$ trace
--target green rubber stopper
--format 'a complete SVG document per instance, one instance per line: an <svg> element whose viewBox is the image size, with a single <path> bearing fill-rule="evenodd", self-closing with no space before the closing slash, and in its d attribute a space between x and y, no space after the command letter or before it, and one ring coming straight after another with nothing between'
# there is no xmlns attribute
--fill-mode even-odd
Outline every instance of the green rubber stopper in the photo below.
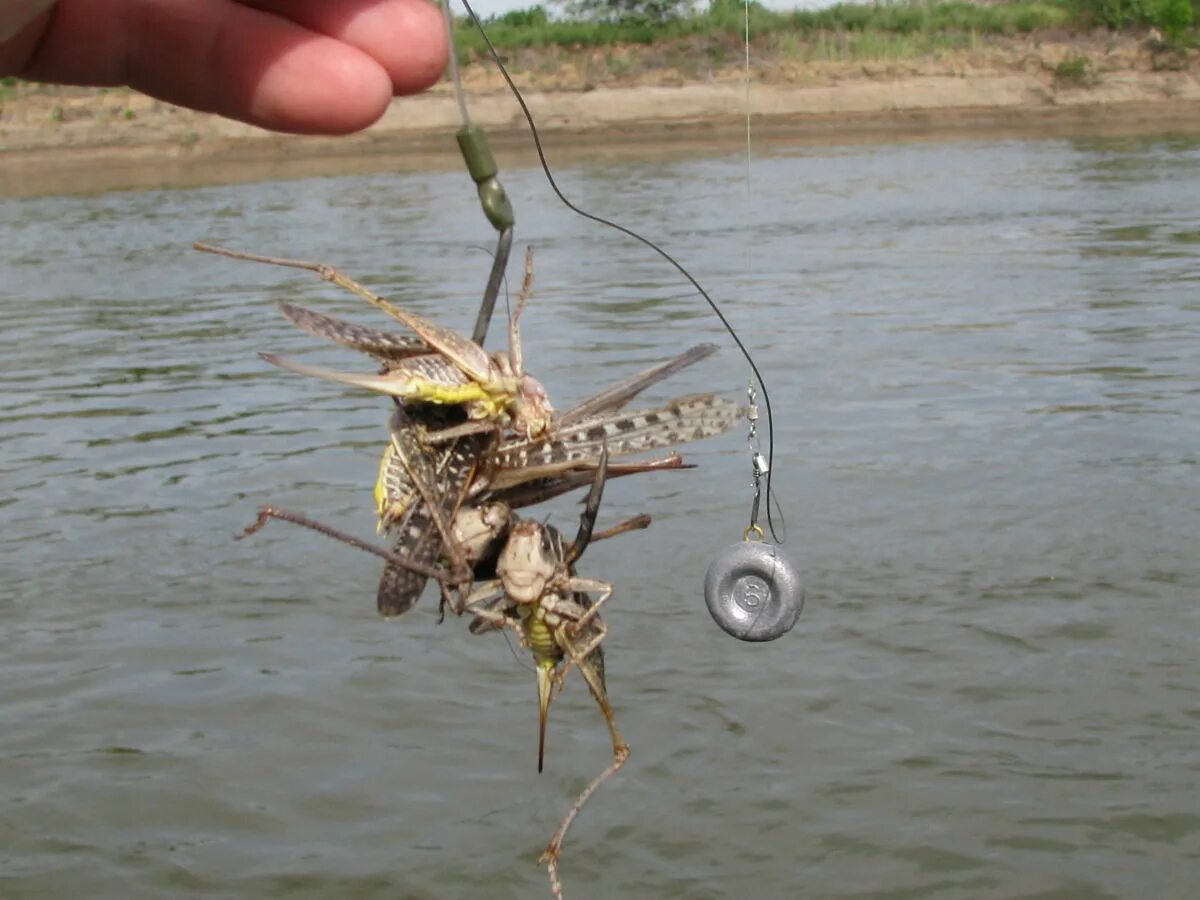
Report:
<svg viewBox="0 0 1200 900"><path fill-rule="evenodd" d="M476 183L481 183L496 176L498 168L489 146L486 135L479 126L471 125L461 128L456 135L458 143L469 173Z"/></svg>
<svg viewBox="0 0 1200 900"><path fill-rule="evenodd" d="M491 178L478 184L478 194L484 214L498 232L514 226L515 218L511 204L501 183L495 178Z"/></svg>
<svg viewBox="0 0 1200 900"><path fill-rule="evenodd" d="M479 126L471 125L462 128L457 132L456 137L469 173L478 186L478 193L482 209L491 224L499 231L512 227L515 219L511 204L503 187L497 178L498 168L484 132Z"/></svg>

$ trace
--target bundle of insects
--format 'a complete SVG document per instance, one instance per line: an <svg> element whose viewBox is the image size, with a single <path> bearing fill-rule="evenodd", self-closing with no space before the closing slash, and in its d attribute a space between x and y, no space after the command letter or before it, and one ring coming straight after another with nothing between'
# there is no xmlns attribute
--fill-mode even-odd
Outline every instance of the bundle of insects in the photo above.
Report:
<svg viewBox="0 0 1200 900"><path fill-rule="evenodd" d="M240 259L311 270L414 328L420 338L377 330L280 302L284 316L299 327L377 360L381 370L372 376L345 373L289 362L267 353L263 357L293 371L377 390L398 398L374 491L380 531L396 535L391 552L410 561L409 567L385 567L376 599L381 614L391 617L409 610L421 595L433 565L440 559L449 564L444 578L461 589L469 584L467 562L447 537L459 509L469 517L488 503L503 502L513 509L535 504L588 484L605 443L612 458L666 449L727 432L741 413L734 404L710 394L684 396L654 409L621 412L640 392L716 352L713 344L702 344L609 386L547 422L537 434L514 415L517 396L469 378L468 348L482 350L456 333L397 307L327 264L252 254L197 243L198 249ZM532 292L532 253L526 255L524 279L509 329L510 361L496 367L520 373L541 410L551 409L543 388L523 372L518 319ZM690 468L675 454L653 460L609 465L609 478L655 470ZM493 388L492 401L478 399ZM292 513L290 522L304 518Z"/></svg>

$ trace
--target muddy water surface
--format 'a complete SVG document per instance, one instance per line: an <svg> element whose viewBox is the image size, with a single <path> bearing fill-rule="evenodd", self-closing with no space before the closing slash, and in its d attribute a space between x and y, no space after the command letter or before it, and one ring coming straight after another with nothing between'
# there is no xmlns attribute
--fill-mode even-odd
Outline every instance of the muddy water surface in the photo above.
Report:
<svg viewBox="0 0 1200 900"><path fill-rule="evenodd" d="M741 533L749 501L743 440L734 435L696 447L697 471L611 485L605 518L652 512L652 531L589 550L584 569L618 583L608 614L610 690L634 756L581 816L564 852L563 879L574 898L1186 896L1200 874L1198 465L1200 448L1200 143L1180 138L1052 139L779 149L755 158L750 205L739 155L566 166L559 179L577 201L663 240L721 300L769 376L776 424L776 489L788 523L788 548L807 573L809 605L794 633L773 645L744 646L715 629L699 592L709 556ZM277 502L371 537L370 490L388 408L380 398L273 370L255 356L266 348L337 366L359 362L289 327L271 304L284 298L371 323L377 314L306 273L227 261L188 250L194 238L331 261L412 308L466 329L486 276L490 235L464 177L459 174L369 174L191 189L0 201L0 887L3 897L523 897L547 892L535 858L570 798L608 759L607 733L580 682L554 705L546 773L536 775L534 683L499 637L469 638L461 621L435 625L435 603L388 624L374 613L375 560L279 524L245 542L231 540L260 503ZM507 171L522 240L536 245L537 289L526 323L527 357L563 407L603 383L699 340L722 340L723 352L658 393L716 389L740 397L747 371L704 307L661 260L557 207L534 170ZM569 528L576 508L564 502L551 515Z"/></svg>

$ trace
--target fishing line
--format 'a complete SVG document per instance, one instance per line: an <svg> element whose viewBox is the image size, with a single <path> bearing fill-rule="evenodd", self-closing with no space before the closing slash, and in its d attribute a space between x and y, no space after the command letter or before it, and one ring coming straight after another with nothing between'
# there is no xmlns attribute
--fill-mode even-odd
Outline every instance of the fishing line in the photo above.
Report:
<svg viewBox="0 0 1200 900"><path fill-rule="evenodd" d="M744 67L745 101L745 127L746 159L745 176L747 208L752 210L751 201L752 197L751 184L751 90L750 27L750 6L751 0L744 0ZM749 263L750 242L746 242L746 258ZM457 68L454 74L457 80Z"/></svg>
<svg viewBox="0 0 1200 900"><path fill-rule="evenodd" d="M470 126L471 122L461 81L457 57L453 39L453 21L449 9L449 0L445 0L443 20L445 27L447 41L449 61L449 68L462 121L464 127Z"/></svg>
<svg viewBox="0 0 1200 900"><path fill-rule="evenodd" d="M653 241L625 226L580 208L567 198L555 180L548 163L537 126L521 92L516 85L468 0L461 0L486 46L490 56L517 101L528 124L541 167L553 192L564 205L580 216L618 231L638 241L657 253L677 270L705 300L735 343L747 362L759 386L766 412L768 439L767 470L765 474L766 518L773 540L780 545L784 542L776 531L772 510L772 479L774 448L774 435L772 409L765 381L746 346L713 299L690 272L669 253ZM465 109L460 86L455 82L459 90L460 104ZM748 33L747 29L747 55L748 51Z"/></svg>
<svg viewBox="0 0 1200 900"><path fill-rule="evenodd" d="M507 628L502 628L501 631L505 639L511 654L516 662L522 667L531 672L535 671L534 667L528 664L523 657L518 654L518 651L514 644Z"/></svg>
<svg viewBox="0 0 1200 900"><path fill-rule="evenodd" d="M750 33L752 0L744 0L743 32L744 44L744 83L745 129L745 203L748 216L752 216L754 210L752 172L752 105L751 101L752 79ZM770 467L772 460L768 459L766 500L768 505L767 520L771 527L772 537L780 544L786 543L787 526L782 509L770 488ZM744 241L744 269L748 272L752 271L753 241ZM771 514L772 503L779 516L782 536L776 535ZM752 424L750 444L752 455L757 453L758 447ZM768 428L770 441L770 408L764 390L764 400L768 413ZM755 485L757 489L758 470L755 466Z"/></svg>

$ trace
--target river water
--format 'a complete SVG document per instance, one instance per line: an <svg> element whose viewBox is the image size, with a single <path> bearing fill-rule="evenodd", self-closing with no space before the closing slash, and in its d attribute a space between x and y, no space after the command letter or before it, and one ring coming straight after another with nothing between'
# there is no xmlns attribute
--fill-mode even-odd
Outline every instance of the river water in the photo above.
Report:
<svg viewBox="0 0 1200 900"><path fill-rule="evenodd" d="M580 568L618 585L607 611L609 689L633 757L582 813L565 846L562 875L571 897L1188 897L1200 874L1200 551L1200 141L1183 137L1055 138L778 148L754 159L749 198L742 156L596 160L557 173L577 202L661 240L714 292L767 374L775 416L775 489L809 596L796 630L771 645L742 645L713 626L700 595L707 560L742 533L751 499L743 434L710 441L688 451L701 468L611 484L602 522L651 511L651 532L593 546ZM610 747L600 715L577 680L552 707L546 773L536 775L534 681L498 636L470 637L459 620L437 625L433 602L392 623L375 615L376 560L282 523L235 543L259 503L278 503L371 538L370 491L388 409L385 399L272 369L255 356L266 349L349 368L363 363L288 326L271 303L284 298L376 325L378 314L310 274L193 253L193 239L332 262L415 310L468 330L486 275L491 234L462 173L371 175L0 201L0 895L7 897L521 897L548 895L536 857L574 793L607 762ZM563 408L602 384L699 340L721 341L722 353L660 388L655 397L711 388L742 398L748 371L712 316L673 271L638 244L577 218L552 200L537 170L506 171L520 238L536 247L536 293L524 321L528 362ZM573 529L575 505L554 505L553 521Z"/></svg>

